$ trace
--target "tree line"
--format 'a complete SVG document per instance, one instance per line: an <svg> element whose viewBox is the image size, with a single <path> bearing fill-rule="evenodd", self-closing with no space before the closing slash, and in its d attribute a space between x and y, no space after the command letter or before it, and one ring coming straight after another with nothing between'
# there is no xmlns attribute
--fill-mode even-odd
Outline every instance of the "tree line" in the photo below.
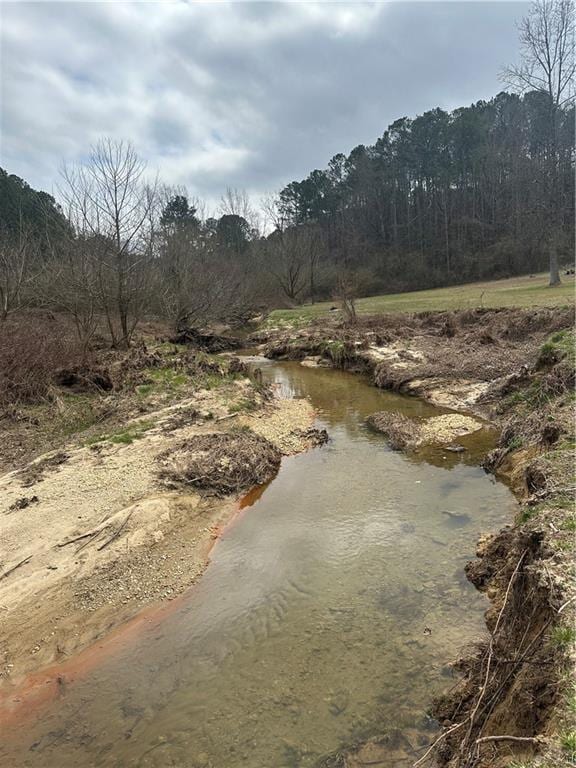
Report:
<svg viewBox="0 0 576 768"><path fill-rule="evenodd" d="M64 168L58 188L59 201L1 170L0 225L0 323L18 309L33 306L50 307L69 314L86 345L104 325L113 346L128 345L138 322L147 315L167 319L175 329L218 321L240 324L267 307L320 299L346 300L361 295L417 289L532 272L548 267L551 242L560 261L572 259L574 180L574 106L558 108L554 194L543 194L543 184L549 170L548 104L545 95L534 90L522 96L506 93L449 113L440 109L395 121L372 146L358 146L347 155L337 154L323 171L316 170L300 182L291 182L257 211L244 193L230 190L223 196L218 217L206 216L201 203L192 200L185 189L166 186L146 173L146 165L129 143L104 139L94 146L83 164Z"/></svg>
<svg viewBox="0 0 576 768"><path fill-rule="evenodd" d="M336 154L324 170L314 170L304 180L291 182L281 191L275 207L278 231L297 230L314 233L316 272L327 272L329 281L345 281L361 292L398 291L524 273L550 267L550 284L560 282L559 261L572 260L574 235L574 9L570 0L537 0L519 26L520 63L504 69L501 77L515 92L502 92L492 99L448 112L437 107L413 119L405 117L393 122L373 146L358 145L348 155ZM292 264L286 294L292 299L305 295L324 294L328 288L323 277L305 283L301 264Z"/></svg>
<svg viewBox="0 0 576 768"><path fill-rule="evenodd" d="M571 259L574 230L574 106L557 109L557 169L554 182L554 196L542 192L550 157L547 97L536 90L522 96L506 93L450 113L438 108L412 119L397 119L372 146L359 145L347 155L336 155L325 170L316 170L303 180L289 183L280 193L277 210L283 228L314 229L322 252L317 259L336 271L354 273L361 291L397 291L520 274L547 268L549 261L549 242L552 236L561 259ZM291 294L312 292L303 280ZM327 286L317 285L325 293Z"/></svg>

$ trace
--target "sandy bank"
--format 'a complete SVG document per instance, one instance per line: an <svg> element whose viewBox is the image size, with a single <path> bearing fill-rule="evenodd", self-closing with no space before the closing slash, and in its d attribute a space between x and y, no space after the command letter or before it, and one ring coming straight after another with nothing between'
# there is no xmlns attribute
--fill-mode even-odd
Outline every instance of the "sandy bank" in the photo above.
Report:
<svg viewBox="0 0 576 768"><path fill-rule="evenodd" d="M274 400L263 402L258 410L249 412L231 411L231 406L249 385L245 380L229 384L228 390L202 391L187 399L126 425L126 432L139 438L116 442L108 440L45 455L29 465L0 477L0 616L3 629L0 644L3 686L8 688L22 674L69 657L149 605L176 597L199 577L207 565L210 549L220 529L238 510L238 496L219 498L193 488L185 492L168 490L159 477L158 457L194 435L247 427L266 438L285 455L305 449L310 441L306 435L314 416L307 400Z"/></svg>

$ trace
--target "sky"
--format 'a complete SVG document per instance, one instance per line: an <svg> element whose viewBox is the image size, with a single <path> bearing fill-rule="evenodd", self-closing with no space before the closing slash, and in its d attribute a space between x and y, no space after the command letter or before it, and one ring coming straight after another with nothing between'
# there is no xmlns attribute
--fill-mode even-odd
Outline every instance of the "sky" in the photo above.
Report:
<svg viewBox="0 0 576 768"><path fill-rule="evenodd" d="M287 182L304 178L312 169L325 167L333 154L350 151L356 144L372 144L397 117L414 116L437 106L450 109L493 96L504 87L497 77L502 66L517 60L517 22L529 8L524 2L412 2L405 0L388 3L336 2L74 2L0 2L0 166L26 179L33 187L56 193L61 165L84 159L91 144L104 136L129 140L166 184L187 186L191 195L205 199L213 208L226 187L243 189L256 198L279 191Z"/></svg>

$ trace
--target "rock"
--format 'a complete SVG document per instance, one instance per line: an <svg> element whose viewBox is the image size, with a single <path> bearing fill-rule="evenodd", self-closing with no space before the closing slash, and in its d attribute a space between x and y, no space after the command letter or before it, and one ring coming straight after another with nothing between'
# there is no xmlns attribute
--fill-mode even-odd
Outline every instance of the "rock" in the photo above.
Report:
<svg viewBox="0 0 576 768"><path fill-rule="evenodd" d="M466 514L447 510L441 512L457 525L467 525L471 520L470 516Z"/></svg>

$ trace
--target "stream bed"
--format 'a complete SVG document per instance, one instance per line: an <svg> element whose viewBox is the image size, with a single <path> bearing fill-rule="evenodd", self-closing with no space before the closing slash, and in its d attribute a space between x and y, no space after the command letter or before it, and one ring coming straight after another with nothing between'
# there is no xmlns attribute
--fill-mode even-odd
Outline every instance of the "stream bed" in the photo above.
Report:
<svg viewBox="0 0 576 768"><path fill-rule="evenodd" d="M339 371L260 361L265 380L272 381L285 396L308 396L319 415L317 426L328 429L329 444L283 461L277 476L267 487L249 495L244 508L224 532L213 551L207 572L159 623L151 623L128 644L114 650L85 675L66 686L56 701L0 743L0 761L11 768L166 768L314 768L335 751L377 734L391 736L389 757L379 768L411 765L437 728L426 712L434 696L452 684L449 665L469 643L484 637L483 613L488 603L464 578L464 563L473 557L478 534L511 521L517 505L510 490L480 469L479 461L497 437L489 428L461 440L466 450L458 455L433 447L409 457L389 450L383 438L365 427L365 417L377 410L395 410L416 418L443 412L418 400L378 390L362 377Z"/></svg>

